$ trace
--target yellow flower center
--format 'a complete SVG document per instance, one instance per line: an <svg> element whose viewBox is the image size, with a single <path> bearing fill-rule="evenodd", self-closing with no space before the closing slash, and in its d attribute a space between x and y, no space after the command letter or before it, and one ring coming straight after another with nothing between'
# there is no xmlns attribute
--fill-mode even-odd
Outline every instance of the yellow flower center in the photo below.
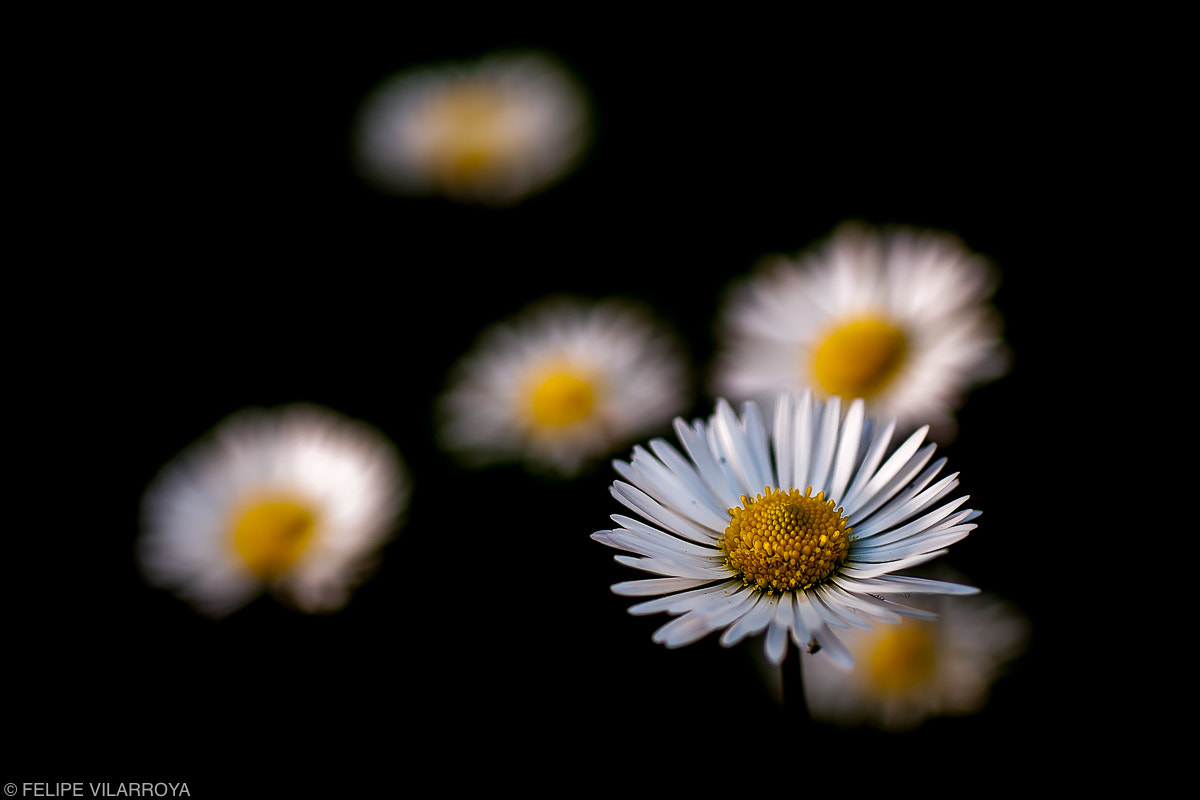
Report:
<svg viewBox="0 0 1200 800"><path fill-rule="evenodd" d="M730 510L732 517L724 535L726 564L743 578L746 584L767 592L806 589L825 580L841 565L847 553L851 529L846 527L848 519L832 500L826 500L823 491L814 496L810 486L803 495L796 489L780 490L764 487L764 493L752 499L741 496L742 506Z"/></svg>
<svg viewBox="0 0 1200 800"><path fill-rule="evenodd" d="M907 342L905 335L900 329L884 321L868 317L844 324L830 332L817 348L812 366L815 379L829 394L850 398L869 398L881 391L895 377L906 356Z"/></svg>
<svg viewBox="0 0 1200 800"><path fill-rule="evenodd" d="M872 652L866 666L868 677L873 686L885 692L897 692L909 690L930 680L934 674L936 663L936 649L932 626L918 621L906 620L897 625L876 629L881 635Z"/></svg>
<svg viewBox="0 0 1200 800"><path fill-rule="evenodd" d="M507 103L502 95L483 86L466 83L446 90L428 107L431 122L437 129L437 146L432 154L434 168L443 179L452 182L472 180L485 174L503 159L509 145L503 124Z"/></svg>
<svg viewBox="0 0 1200 800"><path fill-rule="evenodd" d="M543 425L553 427L563 427L583 420L591 414L595 404L595 391L588 382L567 372L554 372L535 382L532 399L532 408L535 420Z"/></svg>
<svg viewBox="0 0 1200 800"><path fill-rule="evenodd" d="M252 504L238 516L233 528L233 545L252 572L265 582L280 576L297 561L312 541L316 524L315 516L307 507L291 500L272 499Z"/></svg>

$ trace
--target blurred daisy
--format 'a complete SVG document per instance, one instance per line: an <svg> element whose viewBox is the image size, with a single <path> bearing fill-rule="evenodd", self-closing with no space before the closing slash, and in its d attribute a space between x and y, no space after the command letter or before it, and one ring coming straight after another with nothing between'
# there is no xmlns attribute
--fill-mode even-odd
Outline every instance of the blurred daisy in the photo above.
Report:
<svg viewBox="0 0 1200 800"><path fill-rule="evenodd" d="M936 446L922 445L928 428L918 429L884 460L896 425L865 418L863 401L852 401L843 417L841 399L835 396L824 403L784 393L777 400L770 434L756 403L747 402L740 418L723 398L707 422L676 420L675 428L686 457L662 438L635 448L630 462L613 463L624 480L614 481L611 494L646 521L614 514L618 529L595 532L592 539L635 555L616 555L616 561L657 577L614 584L613 592L626 596L655 596L628 609L635 616L663 612L679 616L654 632L653 640L674 649L721 630L720 644L728 646L765 631L764 652L771 664L782 663L789 641L825 655L843 669L853 665L853 657L836 634L877 623L899 623L903 618L932 619L931 613L893 601L897 595L973 594L978 590L958 584L894 574L944 554L949 545L967 536L979 512L961 507L967 497L941 502L958 485L957 472L934 482L946 459L928 463Z"/></svg>
<svg viewBox="0 0 1200 800"><path fill-rule="evenodd" d="M355 154L360 173L379 188L393 193L422 195L439 193L457 201L502 205L514 203L560 179L576 166L590 142L590 107L584 88L564 66L547 54L532 51L496 53L470 63L417 67L386 79L364 99L356 128Z"/></svg>
<svg viewBox="0 0 1200 800"><path fill-rule="evenodd" d="M384 541L391 535L408 500L407 472L391 444L373 428L317 406L295 405L275 410L247 409L234 414L163 468L147 488L143 497L143 531L137 553L144 576L151 585L172 590L199 611L213 617L225 616L266 590L305 612L329 612L344 606L351 590L371 569Z"/></svg>
<svg viewBox="0 0 1200 800"><path fill-rule="evenodd" d="M638 304L614 298L597 302L556 296L531 305L513 318L485 330L473 348L453 369L447 389L439 401L441 446L474 467L499 462L523 462L534 470L564 477L574 476L597 459L662 426L687 403L690 377L682 345L673 332Z"/></svg>
<svg viewBox="0 0 1200 800"><path fill-rule="evenodd" d="M988 261L966 249L954 235L903 228L876 230L851 222L838 228L828 240L795 260L780 257L764 264L757 273L731 286L718 322L718 346L711 377L712 392L735 401L753 398L763 403L781 389L810 390L818 397L864 398L870 415L895 420L906 431L925 423L942 439L955 436L954 415L969 387L1004 374L1009 361L998 314L987 302L996 287L996 276Z"/></svg>
<svg viewBox="0 0 1200 800"><path fill-rule="evenodd" d="M812 718L844 725L866 724L889 730L911 730L930 717L976 713L986 705L992 683L999 677L1007 663L1022 653L1029 634L1028 621L1010 604L988 594L975 597L937 597L921 604L938 612L938 621L903 619L898 625L865 630L853 629L842 638L857 664L850 672L834 669L819 657L801 656L806 700Z"/></svg>

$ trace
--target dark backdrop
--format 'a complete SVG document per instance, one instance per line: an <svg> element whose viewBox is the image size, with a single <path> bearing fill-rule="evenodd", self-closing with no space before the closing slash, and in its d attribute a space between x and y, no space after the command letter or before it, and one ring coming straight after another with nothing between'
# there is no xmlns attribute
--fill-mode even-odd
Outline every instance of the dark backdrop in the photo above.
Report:
<svg viewBox="0 0 1200 800"><path fill-rule="evenodd" d="M67 119L51 127L31 111L32 130L51 144L48 211L57 222L32 264L29 290L9 299L37 312L15 342L17 473L9 498L21 511L8 564L11 687L22 739L2 777L12 781L187 781L193 796L225 796L244 784L418 791L427 776L446 788L480 778L515 787L636 786L639 773L739 777L759 747L790 764L794 782L853 775L874 788L902 764L906 784L943 781L948 768L965 789L986 783L1019 751L1025 763L1052 763L1054 743L1075 733L1079 707L1059 547L1047 519L1061 499L1063 351L1075 333L1050 288L1081 269L1076 197L1100 190L1082 179L1080 142L1094 115L1087 79L1034 29L891 27L746 18L736 25L643 24L635 18L583 25L453 21L449 12L434 23L413 19L174 19L106 38L75 27L88 49L51 48L69 67L37 96ZM1034 623L1032 646L977 717L933 721L911 735L842 732L789 719L755 676L746 649L722 650L712 638L675 652L649 641L663 618L631 618L608 584L633 576L587 536L622 509L606 491L615 474L605 464L571 482L539 481L512 467L467 474L434 449L430 413L447 369L483 327L545 294L626 295L646 301L685 335L698 371L712 354L711 323L724 285L767 253L799 251L847 218L952 230L1001 268L998 304L1015 357L1008 377L972 392L960 415L960 438L942 449L983 518L950 560L983 588L1012 600ZM173 597L143 586L132 559L141 489L163 463L238 407L314 401L375 424L397 444L415 480L407 522L373 577L336 616L304 617L265 598L218 624L199 618ZM589 87L597 116L596 140L584 165L564 182L510 210L381 196L350 171L347 139L358 101L380 78L412 64L479 55L501 46L543 47L562 58ZM698 386L692 416L708 415L712 401Z"/></svg>

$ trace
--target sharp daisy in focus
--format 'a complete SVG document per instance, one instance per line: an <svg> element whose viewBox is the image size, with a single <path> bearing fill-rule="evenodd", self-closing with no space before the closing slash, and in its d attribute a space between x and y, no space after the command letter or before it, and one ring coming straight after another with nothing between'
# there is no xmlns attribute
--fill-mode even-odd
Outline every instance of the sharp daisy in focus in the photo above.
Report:
<svg viewBox="0 0 1200 800"><path fill-rule="evenodd" d="M723 302L717 326L717 349L710 377L710 391L733 402L750 399L768 403L779 390L811 391L818 397L864 398L869 415L895 420L907 432L925 423L944 441L957 433L955 416L969 388L1004 375L1010 355L1001 333L1001 318L989 301L998 283L992 264L966 248L953 234L900 227L879 229L849 222L837 228L828 239L796 258L778 257L764 261L754 273L732 284Z"/></svg>
<svg viewBox="0 0 1200 800"><path fill-rule="evenodd" d="M682 452L660 437L634 449L631 460L613 462L620 477L610 488L614 497L639 517L612 515L617 528L591 534L596 541L632 555L616 555L616 561L654 576L613 585L616 595L653 598L631 606L634 615L666 613L677 617L656 630L653 640L670 648L685 646L720 630L720 644L729 647L753 635L764 634L764 654L773 665L782 663L790 642L848 670L855 659L838 636L842 632L911 619L934 619L933 613L896 600L914 594L976 594L972 586L898 574L946 553L949 546L968 535L979 512L964 506L967 496L946 500L958 485L957 473L937 479L946 459L931 460L936 445L924 443L927 427L916 430L888 455L896 423L866 418L862 399L844 405L836 395L821 403L808 394L780 394L769 427L755 401L744 402L741 416L722 398L708 421L674 422Z"/></svg>
<svg viewBox="0 0 1200 800"><path fill-rule="evenodd" d="M467 466L485 466L504 462L521 463L535 472L556 477L572 477L645 434L668 424L689 402L692 379L685 349L673 330L638 303L618 298L595 300L565 296L544 298L481 333L472 350L454 366L439 404L439 445Z"/></svg>
<svg viewBox="0 0 1200 800"><path fill-rule="evenodd" d="M592 139L590 102L582 83L558 60L540 51L495 52L475 61L418 66L386 78L364 98L355 127L353 153L359 174L384 192L407 195L441 195L455 201L499 206L514 204L560 180L578 166Z"/></svg>
<svg viewBox="0 0 1200 800"><path fill-rule="evenodd" d="M383 544L395 532L409 499L407 470L391 443L377 429L319 406L298 404L275 409L244 409L227 418L163 468L145 490L142 502L143 531L138 541L137 559L148 584L172 591L206 616L225 617L265 591L303 612L333 612L345 605L353 588L373 570Z"/></svg>
<svg viewBox="0 0 1200 800"><path fill-rule="evenodd" d="M928 597L919 602L922 607L938 612L939 620L903 619L898 625L848 631L842 639L858 664L851 672L839 670L817 656L802 655L805 697L810 714L815 719L844 726L864 725L896 731L913 729L932 717L973 714L985 708L992 685L1011 661L1023 652L1029 635L1028 620L1010 604L988 593L972 597Z"/></svg>

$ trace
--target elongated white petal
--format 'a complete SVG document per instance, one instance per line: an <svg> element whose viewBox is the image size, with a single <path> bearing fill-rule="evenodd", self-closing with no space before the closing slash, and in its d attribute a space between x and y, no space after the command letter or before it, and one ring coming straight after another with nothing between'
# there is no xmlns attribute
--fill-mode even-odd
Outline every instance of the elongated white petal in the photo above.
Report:
<svg viewBox="0 0 1200 800"><path fill-rule="evenodd" d="M888 544L856 548L853 558L853 563L878 563L899 561L917 554L945 548L965 538L976 525L966 525L938 530L931 534L926 533Z"/></svg>
<svg viewBox="0 0 1200 800"><path fill-rule="evenodd" d="M664 534L653 537L623 529L616 529L611 531L603 532L603 536L593 535L593 539L601 542L611 547L647 557L655 557L703 566L722 563L723 558L717 550L696 545L689 545L684 541Z"/></svg>
<svg viewBox="0 0 1200 800"><path fill-rule="evenodd" d="M859 444L863 426L865 404L860 398L852 402L842 425L841 434L829 484L828 496L839 501L844 495L852 475L858 465L859 451Z"/></svg>
<svg viewBox="0 0 1200 800"><path fill-rule="evenodd" d="M720 639L720 645L730 647L736 644L746 637L759 633L765 629L773 616L778 599L759 593L755 604L751 607L725 630Z"/></svg>
<svg viewBox="0 0 1200 800"><path fill-rule="evenodd" d="M665 508L673 509L693 523L701 527L721 532L727 524L727 512L722 516L708 509L699 497L644 450L636 447L632 463L613 461L615 470L632 485L637 487Z"/></svg>
<svg viewBox="0 0 1200 800"><path fill-rule="evenodd" d="M637 604L628 608L629 614L642 615L657 613L681 614L736 601L744 600L749 593L745 591L740 581L727 581L720 584L707 585Z"/></svg>
<svg viewBox="0 0 1200 800"><path fill-rule="evenodd" d="M895 421L891 420L872 437L855 476L841 501L842 505L848 512L852 509L857 509L860 497L881 463L891 440L895 427Z"/></svg>
<svg viewBox="0 0 1200 800"><path fill-rule="evenodd" d="M912 567L932 560L946 553L945 549L913 556L883 564L852 564L848 561L839 571L839 574L858 579L869 578Z"/></svg>
<svg viewBox="0 0 1200 800"><path fill-rule="evenodd" d="M718 537L716 533L700 526L661 505L637 488L617 480L613 485L611 491L616 498L628 507L659 526L699 543L709 543Z"/></svg>
<svg viewBox="0 0 1200 800"><path fill-rule="evenodd" d="M806 391L798 400L793 417L794 421L793 427L795 439L793 451L793 464L792 471L794 488L803 490L812 484L811 469L813 445L816 437L812 395Z"/></svg>
<svg viewBox="0 0 1200 800"><path fill-rule="evenodd" d="M620 582L611 586L611 591L620 596L647 596L664 594L694 588L711 582L710 580L673 577L665 578L640 580Z"/></svg>
<svg viewBox="0 0 1200 800"><path fill-rule="evenodd" d="M740 493L729 479L726 472L717 461L712 448L709 443L709 429L699 419L690 427L681 419L677 419L674 426L681 443L688 455L696 465L699 474L714 495L726 509L737 506Z"/></svg>
<svg viewBox="0 0 1200 800"><path fill-rule="evenodd" d="M617 555L613 557L616 562L648 573L697 579L719 580L728 576L728 571L722 567L717 566L709 567L680 559L656 557L641 557L621 555Z"/></svg>
<svg viewBox="0 0 1200 800"><path fill-rule="evenodd" d="M623 531L657 543L666 548L679 552L701 557L719 555L719 550L712 546L692 542L656 528L638 520L624 515L614 514L610 518L619 525Z"/></svg>
<svg viewBox="0 0 1200 800"><path fill-rule="evenodd" d="M777 474L778 486L785 489L794 486L793 475L794 413L791 393L783 393L776 404L772 435L772 444Z"/></svg>
<svg viewBox="0 0 1200 800"><path fill-rule="evenodd" d="M751 402L743 405L743 421L751 464L751 479L756 487L777 486L776 472L772 464L766 431L762 416L757 404Z"/></svg>
<svg viewBox="0 0 1200 800"><path fill-rule="evenodd" d="M820 420L817 431L817 437L814 448L810 479L814 492L825 492L829 495L829 477L838 442L838 428L840 417L840 398L835 396L830 398L824 405L820 413Z"/></svg>
<svg viewBox="0 0 1200 800"><path fill-rule="evenodd" d="M680 452L664 440L660 438L651 441L650 445L652 450L669 470L685 485L690 493L689 503L701 505L721 520L719 527L722 531L728 523L729 507L706 483L697 471ZM696 516L697 521L709 528L717 526Z"/></svg>
<svg viewBox="0 0 1200 800"><path fill-rule="evenodd" d="M923 427L912 434L905 441L885 462L866 484L861 491L861 496L853 506L845 506L846 512L854 518L861 519L888 499L890 495L884 491L888 486L915 457L927 432L927 428Z"/></svg>
<svg viewBox="0 0 1200 800"><path fill-rule="evenodd" d="M922 468L933 451L932 444L916 455L912 461L902 469L899 475L873 499L864 502L863 506L852 515L851 522L861 537L884 530L897 519L892 512L919 494L940 470L946 459L940 459L922 472Z"/></svg>
<svg viewBox="0 0 1200 800"><path fill-rule="evenodd" d="M725 453L726 462L736 477L742 495L752 496L761 491L764 485L760 481L743 427L729 404L722 400L718 400L715 419L712 428L722 452Z"/></svg>

